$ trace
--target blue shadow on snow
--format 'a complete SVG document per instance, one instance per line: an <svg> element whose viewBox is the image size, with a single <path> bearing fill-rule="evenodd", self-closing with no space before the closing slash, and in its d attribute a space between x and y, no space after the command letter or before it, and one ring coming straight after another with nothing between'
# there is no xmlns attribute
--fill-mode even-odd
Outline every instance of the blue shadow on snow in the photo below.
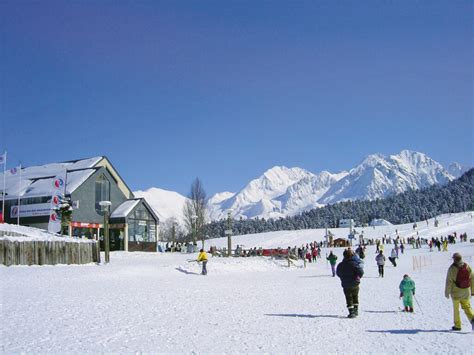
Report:
<svg viewBox="0 0 474 355"><path fill-rule="evenodd" d="M191 272L184 269L182 269L178 267L174 269L185 274L190 275L202 275L199 273Z"/></svg>
<svg viewBox="0 0 474 355"><path fill-rule="evenodd" d="M465 332L457 332L449 330L429 329L430 330L424 329L394 329L392 330L367 330L367 332L374 333L383 333L396 334L403 335L412 334L410 335L421 333L444 333L461 334L465 334Z"/></svg>
<svg viewBox="0 0 474 355"><path fill-rule="evenodd" d="M346 317L334 315L320 315L302 314L265 314L265 316L282 317L287 317L306 318L348 318Z"/></svg>

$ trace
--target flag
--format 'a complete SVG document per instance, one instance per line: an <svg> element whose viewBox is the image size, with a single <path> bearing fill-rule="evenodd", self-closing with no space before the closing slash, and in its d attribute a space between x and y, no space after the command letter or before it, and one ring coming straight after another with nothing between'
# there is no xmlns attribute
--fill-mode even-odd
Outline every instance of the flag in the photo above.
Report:
<svg viewBox="0 0 474 355"><path fill-rule="evenodd" d="M59 213L60 205L65 195L66 187L66 170L55 177L52 182L52 189L51 204L50 217L48 225L48 231L51 233L57 233L61 232L61 214Z"/></svg>
<svg viewBox="0 0 474 355"><path fill-rule="evenodd" d="M0 155L0 164L5 164L6 160L6 151L4 154Z"/></svg>

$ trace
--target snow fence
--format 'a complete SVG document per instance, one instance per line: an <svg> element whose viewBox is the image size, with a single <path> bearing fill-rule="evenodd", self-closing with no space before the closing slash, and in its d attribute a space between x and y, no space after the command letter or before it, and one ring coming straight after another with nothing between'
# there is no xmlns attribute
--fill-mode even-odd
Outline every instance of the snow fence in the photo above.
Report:
<svg viewBox="0 0 474 355"><path fill-rule="evenodd" d="M86 264L94 262L98 262L98 243L92 240L87 242L80 241L72 239L56 240L29 240L29 237L20 238L16 235L12 238L0 238L0 263L7 266L16 265L44 265L67 264Z"/></svg>

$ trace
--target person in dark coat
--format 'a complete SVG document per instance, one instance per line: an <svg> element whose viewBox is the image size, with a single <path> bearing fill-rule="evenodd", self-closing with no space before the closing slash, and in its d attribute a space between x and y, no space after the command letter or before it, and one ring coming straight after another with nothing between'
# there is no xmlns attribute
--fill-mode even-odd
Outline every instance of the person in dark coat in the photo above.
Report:
<svg viewBox="0 0 474 355"><path fill-rule="evenodd" d="M363 276L364 272L360 264L355 261L353 257L353 253L349 248L343 252L343 258L342 262L338 264L336 271L337 276L340 278L342 287L344 292L349 313L348 318L354 318L358 316L358 309L359 303L358 299L360 280Z"/></svg>

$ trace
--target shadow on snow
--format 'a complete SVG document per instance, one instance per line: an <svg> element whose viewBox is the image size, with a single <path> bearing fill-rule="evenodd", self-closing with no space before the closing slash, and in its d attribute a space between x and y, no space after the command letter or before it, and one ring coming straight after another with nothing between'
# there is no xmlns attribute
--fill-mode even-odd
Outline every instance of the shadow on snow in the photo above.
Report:
<svg viewBox="0 0 474 355"><path fill-rule="evenodd" d="M450 330L428 329L393 329L391 330L367 330L367 332L374 333L383 333L396 334L405 335L409 334L411 335L421 333L446 333L459 334L463 334L466 332L455 332Z"/></svg>
<svg viewBox="0 0 474 355"><path fill-rule="evenodd" d="M265 316L280 317L286 317L305 318L335 318L344 319L348 317L346 317L334 315L322 315L302 314L265 314Z"/></svg>
<svg viewBox="0 0 474 355"><path fill-rule="evenodd" d="M183 269L179 267L178 267L174 269L185 274L190 275L200 275L200 273L193 272Z"/></svg>

